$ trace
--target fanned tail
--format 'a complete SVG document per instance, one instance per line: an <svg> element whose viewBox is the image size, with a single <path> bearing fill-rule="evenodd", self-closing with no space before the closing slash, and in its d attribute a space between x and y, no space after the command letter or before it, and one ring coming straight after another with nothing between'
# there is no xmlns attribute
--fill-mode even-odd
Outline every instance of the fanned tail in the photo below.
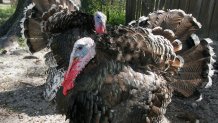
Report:
<svg viewBox="0 0 218 123"><path fill-rule="evenodd" d="M186 42L186 39L197 30L201 28L201 24L190 14L186 14L183 10L177 9L173 9L175 10L170 10L166 11L160 10L153 12L148 15L148 17L143 17L145 16L140 17L139 20L129 23L129 25L135 26L136 25L142 27L150 28L152 29L156 27L160 27L164 29L162 30L168 29L172 30L175 34L176 38L182 42Z"/></svg>
<svg viewBox="0 0 218 123"><path fill-rule="evenodd" d="M182 41L184 41L193 33L197 30L201 28L201 24L190 14L186 14L183 10L178 10L174 9L176 10L168 10L167 12L161 11L159 11L149 14L148 18L150 19L148 20L149 26L147 27L153 28L157 26L160 26L165 29L169 29L173 31L178 39Z"/></svg>
<svg viewBox="0 0 218 123"><path fill-rule="evenodd" d="M80 3L75 0L61 0L63 1L55 0L33 0L33 3L32 3L24 9L24 17L21 21L21 25L22 31L21 30L22 36L25 40L26 38L26 43L29 48L29 51L32 53L39 51L47 46L49 37L47 34L47 33L42 32L42 27L43 15L45 15L45 13L49 13L50 15L50 16L56 12L59 11L64 8L68 9L70 11L74 11L79 9Z"/></svg>
<svg viewBox="0 0 218 123"><path fill-rule="evenodd" d="M186 97L189 97L193 95L198 89L211 87L212 83L212 77L214 74L214 70L213 65L215 62L214 58L215 54L212 47L210 45L212 42L212 40L208 38L204 39L200 41L198 37L197 39L195 34L192 40L193 41L189 40L190 43L191 41L193 45L194 46L180 54L183 58L184 60L184 64L180 71L174 75L170 77L171 84L174 88L176 91L180 93Z"/></svg>
<svg viewBox="0 0 218 123"><path fill-rule="evenodd" d="M81 5L80 1L76 0L33 0L33 1L36 5L36 7L39 11L44 12L48 11L53 5L60 6L69 10L70 11L72 11L79 10L79 9Z"/></svg>
<svg viewBox="0 0 218 123"><path fill-rule="evenodd" d="M37 10L34 3L31 3L30 5L25 8L24 13L24 17L21 21L21 25L22 31L21 30L22 36L25 40L26 38L26 43L29 48L29 51L33 53L38 51L46 47L47 41L47 35L41 32L41 28L40 24L41 20L40 18L42 13Z"/></svg>

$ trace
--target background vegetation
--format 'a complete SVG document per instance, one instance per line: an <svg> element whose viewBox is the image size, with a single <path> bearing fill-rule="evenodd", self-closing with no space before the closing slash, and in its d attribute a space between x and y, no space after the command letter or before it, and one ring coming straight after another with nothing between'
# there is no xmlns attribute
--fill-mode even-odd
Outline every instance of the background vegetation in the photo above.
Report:
<svg viewBox="0 0 218 123"><path fill-rule="evenodd" d="M126 0L82 0L82 11L92 14L93 14L97 11L101 11L106 14L108 19L108 23L112 25L125 24L125 6ZM5 4L0 4L0 25L2 25L14 12L16 8L16 6L15 5Z"/></svg>
<svg viewBox="0 0 218 123"><path fill-rule="evenodd" d="M92 14L93 14L97 11L101 11L107 15L107 23L114 25L125 24L125 12L126 0L82 0L82 11Z"/></svg>
<svg viewBox="0 0 218 123"><path fill-rule="evenodd" d="M0 25L2 25L14 12L16 8L16 6L13 6L9 4L0 4Z"/></svg>

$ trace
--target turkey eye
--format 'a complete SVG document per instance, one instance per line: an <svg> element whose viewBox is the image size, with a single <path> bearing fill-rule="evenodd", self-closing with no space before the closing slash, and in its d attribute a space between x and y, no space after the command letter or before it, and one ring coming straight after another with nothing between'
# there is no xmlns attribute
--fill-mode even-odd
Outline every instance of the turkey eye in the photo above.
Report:
<svg viewBox="0 0 218 123"><path fill-rule="evenodd" d="M100 19L100 16L97 16L98 19Z"/></svg>
<svg viewBox="0 0 218 123"><path fill-rule="evenodd" d="M84 47L80 46L76 49L81 50L82 50L82 48Z"/></svg>

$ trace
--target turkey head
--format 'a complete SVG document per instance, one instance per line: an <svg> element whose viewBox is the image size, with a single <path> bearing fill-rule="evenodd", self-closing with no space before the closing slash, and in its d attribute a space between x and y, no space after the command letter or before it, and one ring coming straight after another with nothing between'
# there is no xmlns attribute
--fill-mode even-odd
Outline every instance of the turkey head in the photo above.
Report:
<svg viewBox="0 0 218 123"><path fill-rule="evenodd" d="M67 91L72 89L74 86L74 81L76 78L89 62L92 58L94 58L96 53L95 50L95 45L94 41L90 38L85 37L85 38L80 39L75 42L70 58L69 66L67 71L66 72L64 76L64 80L62 84L63 88L63 94L66 95L67 95Z"/></svg>
<svg viewBox="0 0 218 123"><path fill-rule="evenodd" d="M96 33L101 34L106 32L106 22L107 18L106 15L101 12L99 12L99 11L95 13L94 17L95 25L95 29Z"/></svg>

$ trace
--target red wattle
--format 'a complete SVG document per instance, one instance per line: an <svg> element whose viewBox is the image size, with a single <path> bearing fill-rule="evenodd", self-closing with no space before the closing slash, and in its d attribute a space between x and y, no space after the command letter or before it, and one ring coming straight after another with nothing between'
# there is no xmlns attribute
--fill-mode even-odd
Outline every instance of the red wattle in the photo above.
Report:
<svg viewBox="0 0 218 123"><path fill-rule="evenodd" d="M105 32L105 29L103 25L101 25L97 27L96 30L97 33L101 34Z"/></svg>
<svg viewBox="0 0 218 123"><path fill-rule="evenodd" d="M74 62L73 60L72 66L71 64L70 69L67 69L69 70L65 73L64 77L64 81L62 82L63 90L63 95L64 95L66 96L68 91L72 89L73 87L74 89L74 81L78 74L79 74L80 70L79 71L76 67L79 62L80 61L76 60Z"/></svg>

